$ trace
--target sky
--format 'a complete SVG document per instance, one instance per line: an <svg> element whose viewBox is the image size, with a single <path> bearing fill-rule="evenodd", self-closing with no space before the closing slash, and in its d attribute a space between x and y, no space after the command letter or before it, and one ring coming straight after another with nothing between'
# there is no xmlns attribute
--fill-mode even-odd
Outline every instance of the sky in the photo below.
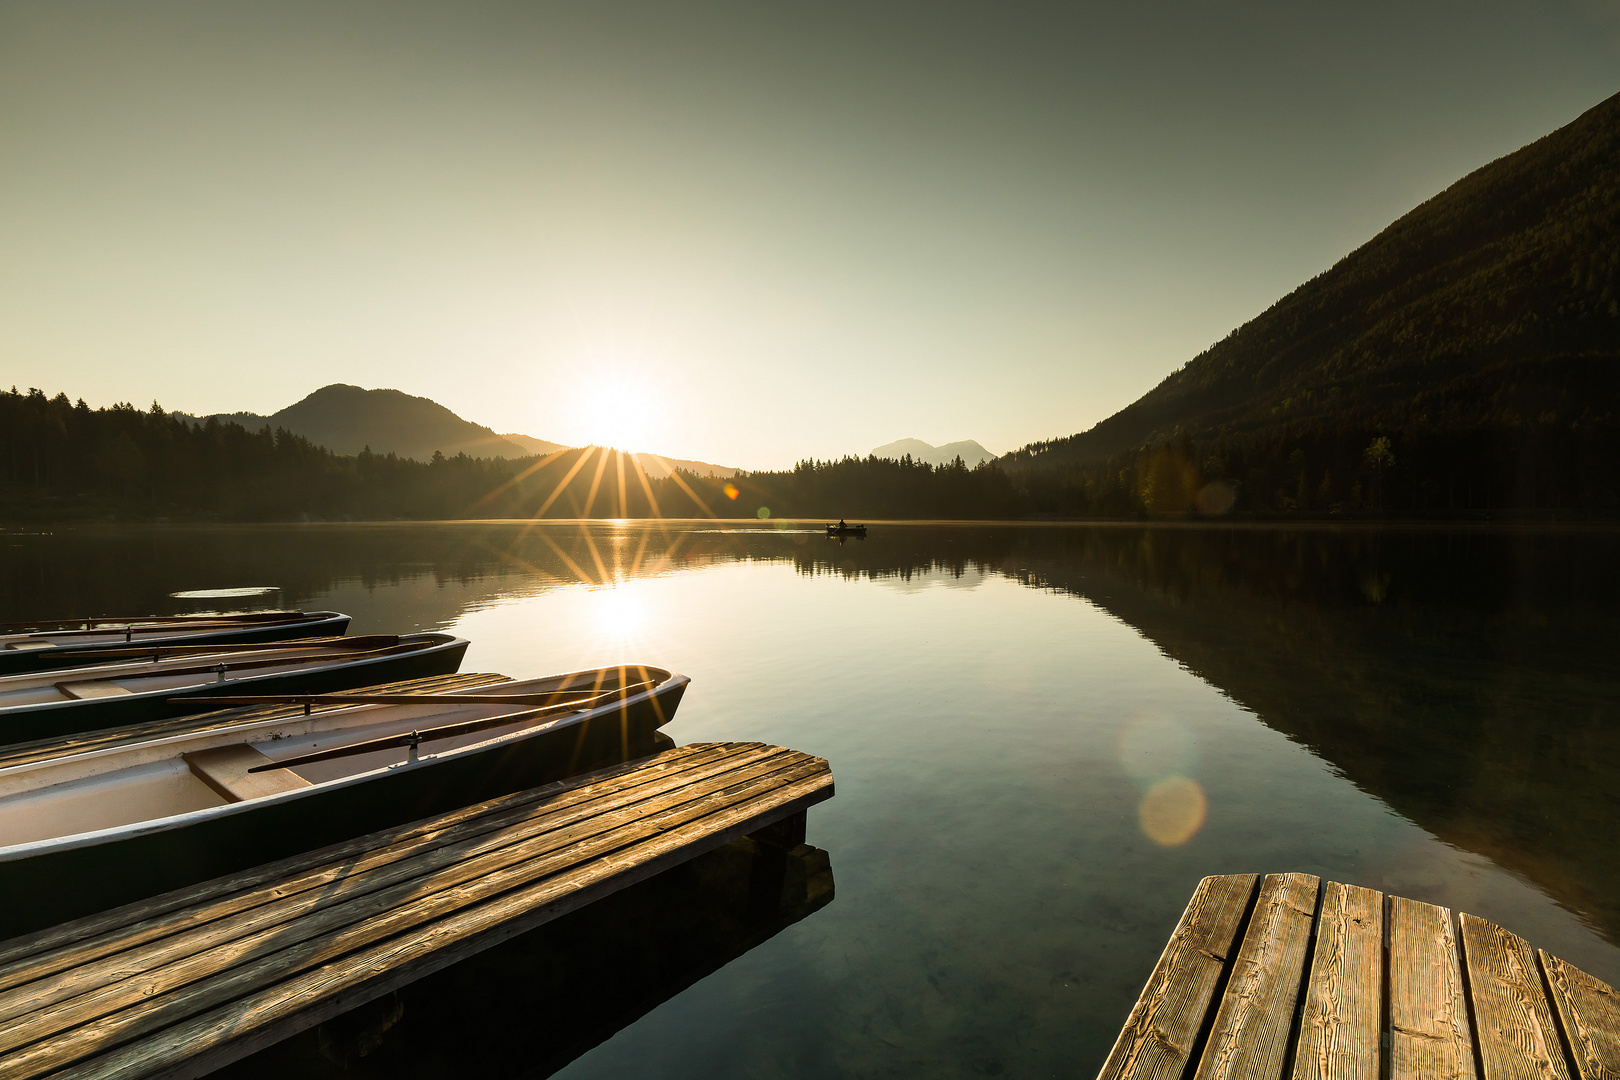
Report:
<svg viewBox="0 0 1620 1080"><path fill-rule="evenodd" d="M1452 181L1573 119L1620 89L1620 2L1193 3L754 2L89 4L0 2L0 381L106 405L125 400L194 413L277 410L334 381L428 396L476 423L568 444L596 442L755 469L857 453L896 439L977 440L996 452L1089 428Z"/></svg>

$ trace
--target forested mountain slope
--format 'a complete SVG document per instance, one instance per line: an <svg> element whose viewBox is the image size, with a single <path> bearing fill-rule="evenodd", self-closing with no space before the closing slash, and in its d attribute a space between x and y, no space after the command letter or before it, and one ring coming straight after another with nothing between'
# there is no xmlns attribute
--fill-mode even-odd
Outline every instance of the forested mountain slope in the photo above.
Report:
<svg viewBox="0 0 1620 1080"><path fill-rule="evenodd" d="M1557 131L1472 173L1403 217L1355 251L1186 364L1133 404L1082 434L1031 445L1000 460L1008 466L1081 464L1179 438L1286 442L1291 433L1493 433L1616 428L1615 393L1620 381L1620 95L1615 95Z"/></svg>

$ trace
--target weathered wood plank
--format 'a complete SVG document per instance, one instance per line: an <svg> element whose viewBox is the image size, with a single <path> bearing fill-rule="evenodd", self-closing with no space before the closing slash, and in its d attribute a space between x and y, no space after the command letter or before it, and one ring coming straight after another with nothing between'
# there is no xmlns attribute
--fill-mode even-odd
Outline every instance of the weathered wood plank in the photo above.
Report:
<svg viewBox="0 0 1620 1080"><path fill-rule="evenodd" d="M181 754L191 773L228 801L243 801L312 786L310 782L290 769L270 769L260 772L252 771L275 762L252 745L240 743Z"/></svg>
<svg viewBox="0 0 1620 1080"><path fill-rule="evenodd" d="M0 1059L0 1076L31 1076L64 1066L112 1043L121 1042L176 1024L199 1012L279 983L294 973L327 964L355 951L512 891L528 894L531 883L554 877L575 866L625 869L628 865L615 852L713 817L722 817L759 796L773 797L802 784L831 784L825 761L807 759L777 775L750 780L650 816L628 811L612 830L580 840L572 829L546 834L542 842L557 840L561 847L421 897L389 889L300 921L335 931L238 964L243 954L261 943L250 937L186 959L161 970L106 986L42 1014L27 1015L0 1032L0 1045L20 1048Z"/></svg>
<svg viewBox="0 0 1620 1080"><path fill-rule="evenodd" d="M136 932L110 935L107 946L96 950L70 948L10 973L9 987L0 993L0 1023L121 979L125 979L255 933L273 932L279 925L302 918L297 928L277 932L272 940L279 947L302 939L319 928L307 916L380 889L449 869L449 875L485 872L502 859L498 852L544 831L554 830L633 805L642 812L656 805L651 801L678 791L701 795L703 781L720 774L729 783L756 775L761 765L790 752L772 747L753 747L737 754L687 755L680 770L643 769L612 784L594 783L564 797L460 822L455 828L419 841L390 845L306 875L285 880L256 897L235 898L227 917L206 918L207 908L190 918L170 920L171 933L156 936L152 927L140 926ZM435 882L442 888L454 882L442 874Z"/></svg>
<svg viewBox="0 0 1620 1080"><path fill-rule="evenodd" d="M9 1050L183 986L188 993L218 973L228 972L232 983L285 976L304 964L321 962L337 954L334 934L361 923L365 933L376 932L376 919L405 919L405 926L430 917L442 906L436 896L456 907L462 885L485 891L512 875L551 873L637 837L624 825L656 823L692 812L691 807L760 782L781 771L790 774L812 760L787 750L759 764L684 786L662 798L585 816L563 828L545 829L476 856L458 859L453 849L424 875L409 875L382 888L324 903L321 891L272 906L275 918L245 934L235 935L232 927L207 927L180 940L181 955L155 949L161 962L150 966L118 956L49 979L52 1008L45 1012L29 1009L47 993L35 982L4 994L5 1029L0 1030L0 1050Z"/></svg>
<svg viewBox="0 0 1620 1080"><path fill-rule="evenodd" d="M400 850L391 846L415 840L428 847L447 842L462 823L477 818L483 825L495 820L488 815L509 810L520 816L531 803L549 799L557 807L599 796L606 785L623 786L622 776L633 775L631 784L655 781L659 774L684 770L715 755L724 756L753 751L765 745L758 743L692 744L652 758L613 766L538 788L513 793L433 817L333 845L45 929L0 943L0 987L11 986L53 969L103 954L109 942L120 949L266 900L256 889L267 884L286 885L293 874L347 871L357 859L388 858Z"/></svg>
<svg viewBox="0 0 1620 1080"><path fill-rule="evenodd" d="M1328 881L1323 887L1321 909L1317 920L1316 939L1292 1072L1293 1080L1379 1080L1384 963L1383 894L1373 890Z"/></svg>
<svg viewBox="0 0 1620 1080"><path fill-rule="evenodd" d="M830 797L833 781L822 760L823 772L794 785L782 787L581 867L576 874L548 878L484 904L469 907L415 932L394 937L245 999L231 1003L150 1038L127 1045L63 1071L52 1080L123 1080L134 1076L184 1080L202 1075L243 1055L504 940Z"/></svg>
<svg viewBox="0 0 1620 1080"><path fill-rule="evenodd" d="M1541 950L1539 957L1579 1077L1583 1080L1620 1080L1620 993L1604 982Z"/></svg>
<svg viewBox="0 0 1620 1080"><path fill-rule="evenodd" d="M1296 1006L1302 984L1320 884L1315 876L1299 874L1266 875L1196 1074L1197 1080L1275 1080L1282 1076Z"/></svg>
<svg viewBox="0 0 1620 1080"><path fill-rule="evenodd" d="M629 811L642 814L784 767L793 752L766 747L752 753L706 758L690 769L665 773L649 770L651 783L637 774L616 787L592 786L593 798L526 806L464 822L428 844L417 842L389 846L316 873L278 883L225 918L200 920L171 934L152 938L144 925L121 940L141 939L139 946L90 958L71 948L52 958L57 974L31 970L32 977L0 993L0 1022L103 985L297 919L300 926L279 932L274 940L284 944L299 940L317 926L307 917L398 883L431 877L435 885L450 885L456 875L483 873L521 855L509 848L536 837L593 821L600 827ZM63 958L77 961L62 970ZM583 835L576 828L568 837ZM483 828L492 821L501 827Z"/></svg>
<svg viewBox="0 0 1620 1080"><path fill-rule="evenodd" d="M1198 1035L1211 1008L1214 992L1233 952L1258 880L1258 874L1205 877L1199 884L1099 1074L1099 1080L1180 1080Z"/></svg>
<svg viewBox="0 0 1620 1080"><path fill-rule="evenodd" d="M53 687L70 699L95 699L126 696L132 693L129 689L109 680L82 680L70 682L57 682Z"/></svg>
<svg viewBox="0 0 1620 1080"><path fill-rule="evenodd" d="M1464 961L1473 1008L1476 1043L1484 1080L1569 1080L1570 1074L1532 946L1518 936L1483 919L1464 913L1459 916Z"/></svg>
<svg viewBox="0 0 1620 1080"><path fill-rule="evenodd" d="M1476 1077L1473 1040L1450 909L1398 897L1389 897L1387 914L1389 982L1390 1080L1453 1080Z"/></svg>

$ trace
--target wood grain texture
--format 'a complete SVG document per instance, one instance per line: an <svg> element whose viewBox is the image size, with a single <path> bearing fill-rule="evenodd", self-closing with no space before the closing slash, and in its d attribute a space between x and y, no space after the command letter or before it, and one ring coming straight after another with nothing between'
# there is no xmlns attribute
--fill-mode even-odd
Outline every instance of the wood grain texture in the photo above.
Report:
<svg viewBox="0 0 1620 1080"><path fill-rule="evenodd" d="M67 949L8 975L7 988L0 992L0 1023L134 976L258 934L279 949L318 933L322 925L310 916L402 882L429 880L440 889L522 856L521 842L589 819L607 828L610 814L628 807L645 814L671 793L703 794L703 782L721 774L726 784L749 778L787 752L774 747L753 747L736 754L716 753L687 756L682 770L643 769L620 778L619 784L594 784L538 805L525 805L459 822L453 829L385 847L319 870L281 881L242 904L204 905L189 918L162 920L169 932L155 935L149 925L111 937L104 947Z"/></svg>
<svg viewBox="0 0 1620 1080"><path fill-rule="evenodd" d="M1283 1074L1294 1015L1305 970L1320 881L1309 874L1266 875L1196 1074L1196 1080L1274 1080Z"/></svg>
<svg viewBox="0 0 1620 1080"><path fill-rule="evenodd" d="M1258 880L1254 873L1203 878L1198 886L1099 1073L1099 1080L1176 1080L1183 1075L1199 1033L1212 1006L1215 990L1232 954Z"/></svg>
<svg viewBox="0 0 1620 1080"><path fill-rule="evenodd" d="M1473 1007L1475 1034L1484 1080L1569 1080L1570 1074L1532 947L1520 937L1492 923L1465 913L1459 917L1463 955Z"/></svg>
<svg viewBox="0 0 1620 1080"><path fill-rule="evenodd" d="M275 762L252 745L242 743L196 751L181 755L192 774L224 798L232 802L243 801L312 786L309 782L291 770L270 768L262 772L251 771L264 766L273 766Z"/></svg>
<svg viewBox="0 0 1620 1080"><path fill-rule="evenodd" d="M1542 950L1539 957L1563 1031L1568 1041L1577 1073L1581 1080L1620 1080L1620 993L1607 984Z"/></svg>
<svg viewBox="0 0 1620 1080"><path fill-rule="evenodd" d="M451 863L442 870L310 910L294 905L289 917L249 934L220 941L216 933L200 934L196 950L161 966L92 964L94 975L80 980L49 1009L26 1009L32 983L7 994L19 1002L0 1031L0 1050L10 1050L57 1033L75 1030L62 1044L74 1043L86 1028L122 1010L112 1027L141 1029L178 1018L236 992L334 958L376 936L412 927L497 891L597 858L648 833L696 819L771 784L792 783L812 759L785 751L763 764L695 783L654 802L591 816L564 829L547 830L507 847ZM6 1075L11 1058L0 1058L0 1075Z"/></svg>
<svg viewBox="0 0 1620 1080"><path fill-rule="evenodd" d="M126 696L132 693L128 688L108 680L83 680L71 682L57 682L53 687L70 699L86 700Z"/></svg>
<svg viewBox="0 0 1620 1080"><path fill-rule="evenodd" d="M512 823L533 812L529 807L544 801L552 811L601 797L604 793L656 782L722 758L760 752L765 743L693 744L647 759L609 767L543 787L525 790L285 859L69 922L0 944L0 990L89 959L174 933L309 887L322 887L373 866Z"/></svg>
<svg viewBox="0 0 1620 1080"><path fill-rule="evenodd" d="M1398 897L1387 898L1389 986L1390 1080L1453 1080L1476 1077L1471 1030L1450 909Z"/></svg>
<svg viewBox="0 0 1620 1080"><path fill-rule="evenodd" d="M750 753L724 756L698 781L676 777L670 790L572 816L563 828L555 815L525 839L465 858L430 857L427 871L413 876L395 865L384 886L326 905L324 889L310 889L297 904L273 899L244 911L258 931L235 937L236 928L206 923L188 936L156 943L163 962L153 968L131 954L113 955L82 973L72 970L11 990L0 1040L11 1052L0 1058L0 1074L10 1077L36 1076L81 1062L94 1075L145 1076L154 1068L189 1070L196 1048L191 1034L198 1016L229 1012L230 1019L209 1028L213 1059L238 1052L223 1048L267 1023L295 1024L320 998L334 965L349 973L337 981L349 990L393 977L376 950L410 963L451 963L451 959L424 960L445 942L462 940L442 925L474 909L484 912L476 933L500 935L503 910L527 918L540 906L555 914L584 901L573 895L583 889L612 891L676 861L791 814L832 794L831 772L822 759L756 744ZM146 1049L102 1070L109 1049L133 1039ZM48 984L53 1005L29 1012L25 999ZM258 1003L244 1012L238 1006L247 998ZM282 919L266 917L280 903Z"/></svg>
<svg viewBox="0 0 1620 1080"><path fill-rule="evenodd" d="M152 1038L134 1043L52 1075L52 1080L191 1080L289 1035L582 906L828 798L832 792L831 774L826 773L710 818L590 865L580 875L550 879L492 903L468 909L419 933L400 936L299 977L259 995L229 1004Z"/></svg>
<svg viewBox="0 0 1620 1080"><path fill-rule="evenodd" d="M1384 964L1383 894L1377 891L1331 882L1324 884L1314 949L1292 1073L1293 1080L1379 1080L1381 1065L1380 1054Z"/></svg>

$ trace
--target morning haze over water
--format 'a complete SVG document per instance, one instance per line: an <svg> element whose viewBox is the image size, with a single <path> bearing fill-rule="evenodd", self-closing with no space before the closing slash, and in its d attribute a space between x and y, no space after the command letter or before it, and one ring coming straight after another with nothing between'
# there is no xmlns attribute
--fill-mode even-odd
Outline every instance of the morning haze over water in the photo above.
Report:
<svg viewBox="0 0 1620 1080"><path fill-rule="evenodd" d="M532 1044L486 1031L468 1040L433 1017L518 1008L540 1032L563 990L544 976L555 969L501 952L478 979L418 986L373 1054L348 1062L349 1075L432 1075L449 1063L491 1075L562 1069L562 1075L1039 1075L1085 1071L1103 1057L1198 878L1241 871L1302 871L1482 914L1611 983L1620 977L1620 876L1612 850L1620 756L1613 622L1620 586L1611 530L894 524L841 544L811 524L561 522L342 526L110 527L4 537L0 604L15 620L83 611L186 611L200 603L171 594L227 584L279 586L282 606L351 612L354 633L448 630L474 642L462 669L527 677L621 660L669 666L695 680L667 734L677 742L757 738L828 758L839 795L810 816L810 843L829 852L837 893L819 909L703 956L669 898L637 893L613 918L641 964L690 972L626 1006L623 986L582 992L569 1021L586 1034L558 1060L535 1063ZM297 1040L237 1066L243 1076L341 1068Z"/></svg>

